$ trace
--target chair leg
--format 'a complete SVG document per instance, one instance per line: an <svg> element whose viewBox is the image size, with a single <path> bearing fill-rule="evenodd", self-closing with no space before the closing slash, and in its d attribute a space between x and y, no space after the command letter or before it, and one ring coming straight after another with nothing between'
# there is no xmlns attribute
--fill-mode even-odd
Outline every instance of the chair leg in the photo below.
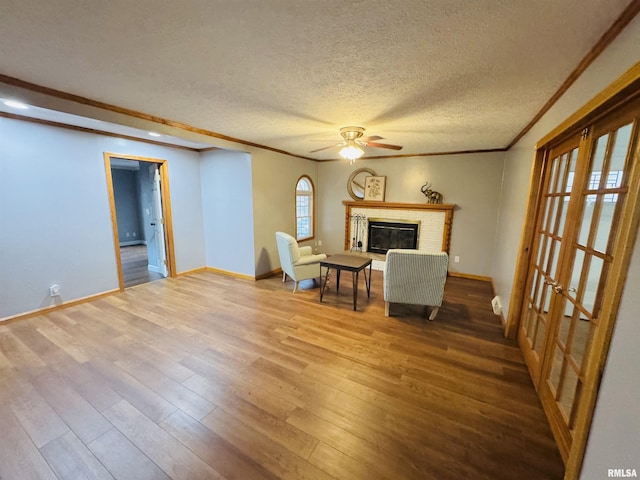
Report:
<svg viewBox="0 0 640 480"><path fill-rule="evenodd" d="M298 281L294 281L294 288L293 293L296 293L298 285Z"/></svg>
<svg viewBox="0 0 640 480"><path fill-rule="evenodd" d="M429 319L430 321L434 320L438 312L440 307L438 306L434 306L429 316Z"/></svg>
<svg viewBox="0 0 640 480"><path fill-rule="evenodd" d="M385 316L388 317L390 316L390 302L385 302Z"/></svg>

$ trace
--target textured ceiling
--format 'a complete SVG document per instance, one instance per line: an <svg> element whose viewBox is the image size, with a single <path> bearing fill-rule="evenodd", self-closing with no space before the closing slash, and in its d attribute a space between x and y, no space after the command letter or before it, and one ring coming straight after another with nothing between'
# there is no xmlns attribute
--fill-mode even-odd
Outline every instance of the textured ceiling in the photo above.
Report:
<svg viewBox="0 0 640 480"><path fill-rule="evenodd" d="M306 157L321 159L336 158L336 150L308 153L341 140L338 129L348 124L366 127L366 134L384 137L381 142L405 146L400 152L367 148L366 156L505 148L543 106L623 10L630 0L236 0L93 0L0 0L0 74L112 105L149 114Z"/></svg>

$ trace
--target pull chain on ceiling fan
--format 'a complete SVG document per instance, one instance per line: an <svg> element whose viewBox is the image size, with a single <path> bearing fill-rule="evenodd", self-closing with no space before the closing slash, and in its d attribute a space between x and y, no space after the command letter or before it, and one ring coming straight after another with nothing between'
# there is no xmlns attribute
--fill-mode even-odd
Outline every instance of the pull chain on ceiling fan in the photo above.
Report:
<svg viewBox="0 0 640 480"><path fill-rule="evenodd" d="M355 126L349 126L340 128L340 133L345 140L340 143L326 147L319 148L310 152L313 153L327 149L338 147L342 147L339 152L340 156L350 161L351 164L365 153L362 147L386 148L396 150L402 149L402 146L378 143L374 141L383 139L379 136L371 136L362 138L365 130L363 127Z"/></svg>

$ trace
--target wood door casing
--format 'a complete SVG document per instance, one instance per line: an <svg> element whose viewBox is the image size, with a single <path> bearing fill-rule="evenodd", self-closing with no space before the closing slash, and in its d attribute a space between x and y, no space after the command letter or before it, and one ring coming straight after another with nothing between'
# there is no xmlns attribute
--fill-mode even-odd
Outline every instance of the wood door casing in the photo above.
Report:
<svg viewBox="0 0 640 480"><path fill-rule="evenodd" d="M166 160L107 152L103 152L104 159L108 198L112 225L117 273L119 285L119 289L122 293L125 288L120 251L117 220L113 187L113 183L111 173L111 159L116 158L141 162L158 164L163 185L161 191L163 209L164 229L164 235L167 263L168 277L173 278L177 276L173 235L173 226L171 210L168 168L168 164Z"/></svg>

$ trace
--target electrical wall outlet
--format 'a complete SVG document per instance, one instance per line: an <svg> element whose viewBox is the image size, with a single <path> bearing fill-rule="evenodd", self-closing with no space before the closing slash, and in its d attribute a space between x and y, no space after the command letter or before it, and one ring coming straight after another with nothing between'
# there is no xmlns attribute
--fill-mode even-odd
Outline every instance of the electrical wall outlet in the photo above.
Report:
<svg viewBox="0 0 640 480"><path fill-rule="evenodd" d="M460 256L455 256L454 259L454 263L459 263L460 261Z"/></svg>
<svg viewBox="0 0 640 480"><path fill-rule="evenodd" d="M49 288L51 298L52 297L59 296L60 294L60 286L56 284L52 284Z"/></svg>
<svg viewBox="0 0 640 480"><path fill-rule="evenodd" d="M318 240L317 244L319 245L317 246L322 246L322 241L320 240Z"/></svg>

